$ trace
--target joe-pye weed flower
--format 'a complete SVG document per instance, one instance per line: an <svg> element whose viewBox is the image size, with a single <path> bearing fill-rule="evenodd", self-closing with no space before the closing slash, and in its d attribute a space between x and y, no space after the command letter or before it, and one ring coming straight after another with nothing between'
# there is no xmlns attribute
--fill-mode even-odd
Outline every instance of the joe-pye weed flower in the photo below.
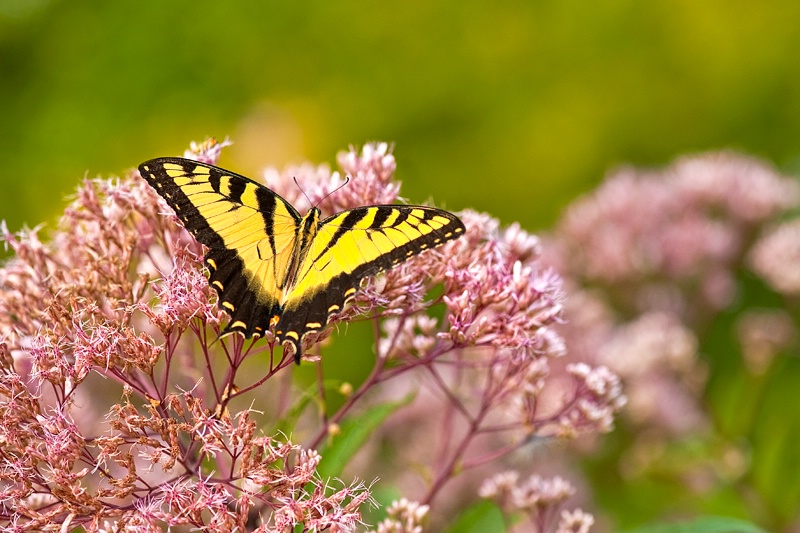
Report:
<svg viewBox="0 0 800 533"><path fill-rule="evenodd" d="M374 367L363 383L335 387L346 399L340 409L328 410L325 398L333 393L319 365L317 391L301 392L292 385L291 363L270 334L258 341L218 336L227 318L218 308L202 267L203 248L183 229L168 206L135 172L121 179L84 181L48 242L41 241L37 229L12 234L2 227L3 238L14 255L0 271L0 525L16 530L68 530L80 526L89 531L152 530L177 526L223 531L354 531L372 502L370 487L358 479L376 479L413 492L393 506L378 531L416 531L424 520L445 521L442 494L458 486L453 480L478 467L487 473L503 457L537 439L608 431L624 400L617 377L607 369L579 363L552 366L566 351L554 328L561 320L563 293L559 276L541 264L539 240L515 226L504 230L488 215L464 211L466 235L365 283L356 300L336 321L371 320L377 336ZM386 144L374 144L338 156L342 173L308 165L264 172L264 182L302 210L317 202L325 214L363 205L396 201L400 185L394 180L395 160ZM349 420L390 405L363 447L359 478L346 482L318 473L328 451L345 437ZM377 438L386 438L392 450L422 447L423 453L389 462L370 455ZM225 143L193 144L186 156L215 164ZM330 328L306 347L307 365L323 356ZM548 523L536 522L541 531L551 531L579 515L553 512ZM396 421L419 421L425 415L425 435L402 430ZM352 178L349 185L328 197L343 181L343 174ZM552 499L553 510L563 507L564 497ZM407 484L410 465L419 475Z"/></svg>
<svg viewBox="0 0 800 533"><path fill-rule="evenodd" d="M800 202L800 187L796 179L782 174L763 161L727 151L681 157L664 169L646 170L626 167L613 171L597 189L572 203L553 232L543 238L545 261L561 274L570 297L565 308L566 321L559 328L571 357L607 366L623 379L628 400L618 449L605 467L622 480L604 485L611 492L620 487L634 494L639 486L654 486L663 494L683 493L696 512L726 512L737 505L770 531L790 531L798 524L796 500L785 496L798 490L789 476L781 477L786 465L796 461L795 452L775 453L780 431L796 425L791 402L769 403L769 397L778 390L796 388L796 364L785 356L797 352L796 297L800 288L800 231L795 213ZM743 497L727 499L724 508L707 504L734 485ZM660 512L675 512L668 497ZM624 517L625 505L616 510ZM649 493L649 502L660 498Z"/></svg>

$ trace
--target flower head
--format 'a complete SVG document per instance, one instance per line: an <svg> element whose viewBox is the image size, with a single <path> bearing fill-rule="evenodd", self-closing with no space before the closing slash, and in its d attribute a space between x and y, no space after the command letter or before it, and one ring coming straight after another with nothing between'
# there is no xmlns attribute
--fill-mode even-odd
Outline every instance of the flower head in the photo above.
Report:
<svg viewBox="0 0 800 533"><path fill-rule="evenodd" d="M800 269L796 267L800 262L800 220L794 219L783 223L766 231L755 244L750 252L749 261L752 269L758 274L775 290L788 296L795 296L800 294Z"/></svg>
<svg viewBox="0 0 800 533"><path fill-rule="evenodd" d="M703 297L699 303L716 308L724 307L734 295L729 268L743 254L748 234L756 225L800 203L800 188L797 183L778 174L761 161L724 152L680 159L662 173L624 168L613 173L596 192L572 205L559 225L551 259L561 273L571 278L595 281L605 285L627 284L634 298L630 305L637 309L658 304L653 298L666 278L679 286L700 287L691 294ZM687 302L680 302L687 309L695 308Z"/></svg>
<svg viewBox="0 0 800 533"><path fill-rule="evenodd" d="M507 513L523 513L528 516L530 523L540 531L550 531L557 527L557 532L586 532L593 523L593 517L578 509L572 512L562 508L567 499L575 494L575 489L572 484L560 477L546 478L535 474L521 481L518 471L508 471L496 475L486 480L481 487L479 493L483 498L494 499Z"/></svg>

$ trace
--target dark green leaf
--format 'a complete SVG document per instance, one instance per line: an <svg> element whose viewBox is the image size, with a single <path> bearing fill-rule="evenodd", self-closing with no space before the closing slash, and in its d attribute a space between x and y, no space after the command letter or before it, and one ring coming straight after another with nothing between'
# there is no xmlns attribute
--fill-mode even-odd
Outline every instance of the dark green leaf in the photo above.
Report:
<svg viewBox="0 0 800 533"><path fill-rule="evenodd" d="M452 525L446 531L446 533L501 533L505 532L507 528L502 511L494 504L488 501L481 501L462 512Z"/></svg>
<svg viewBox="0 0 800 533"><path fill-rule="evenodd" d="M322 458L317 471L323 478L340 476L343 469L371 434L393 413L402 406L407 405L414 397L410 395L399 402L386 403L375 406L363 413L345 420L340 425L340 432L325 446L319 450Z"/></svg>

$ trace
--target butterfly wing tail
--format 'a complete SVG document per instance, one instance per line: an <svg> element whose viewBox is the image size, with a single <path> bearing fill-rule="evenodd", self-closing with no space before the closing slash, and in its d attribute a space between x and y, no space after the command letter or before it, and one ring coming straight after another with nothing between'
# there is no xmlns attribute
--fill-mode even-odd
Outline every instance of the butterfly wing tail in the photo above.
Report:
<svg viewBox="0 0 800 533"><path fill-rule="evenodd" d="M292 305L284 309L280 320L276 328L276 334L281 342L290 344L294 347L295 359L298 364L302 356L302 346L305 335L316 334L328 324L334 315L341 313L347 303L355 297L357 287L355 286L357 281L349 276L338 276L332 279L325 289L306 296L299 301L292 302Z"/></svg>

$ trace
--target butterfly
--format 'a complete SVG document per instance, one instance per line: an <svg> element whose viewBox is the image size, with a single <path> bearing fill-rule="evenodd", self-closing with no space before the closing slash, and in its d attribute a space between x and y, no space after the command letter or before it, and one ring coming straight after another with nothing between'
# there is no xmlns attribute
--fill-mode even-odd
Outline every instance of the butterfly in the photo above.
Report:
<svg viewBox="0 0 800 533"><path fill-rule="evenodd" d="M286 349L290 344L298 364L302 356L302 341L307 334L320 331L354 298L362 279L388 269L419 253L459 237L465 230L463 223L454 215L446 211L424 206L402 205L377 205L360 207L342 212L321 220L321 211L314 206L303 216L288 202L266 187L241 175L207 164L183 158L156 158L139 165L140 174L167 202L190 233L209 250L204 257L210 284L218 294L218 305L232 317L221 335L239 332L246 338L263 335L273 325L276 340Z"/></svg>

